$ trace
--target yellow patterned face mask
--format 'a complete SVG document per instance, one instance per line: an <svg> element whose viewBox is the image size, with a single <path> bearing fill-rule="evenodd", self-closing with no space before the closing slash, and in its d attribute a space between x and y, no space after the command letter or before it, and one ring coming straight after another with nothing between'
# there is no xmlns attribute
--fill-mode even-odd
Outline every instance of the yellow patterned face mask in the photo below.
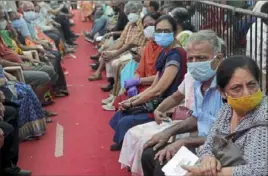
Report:
<svg viewBox="0 0 268 176"><path fill-rule="evenodd" d="M229 96L228 95L227 101L230 106L236 111L242 113L246 113L252 110L258 106L261 103L263 95L260 89L259 91L249 96L246 96L238 98L233 98Z"/></svg>

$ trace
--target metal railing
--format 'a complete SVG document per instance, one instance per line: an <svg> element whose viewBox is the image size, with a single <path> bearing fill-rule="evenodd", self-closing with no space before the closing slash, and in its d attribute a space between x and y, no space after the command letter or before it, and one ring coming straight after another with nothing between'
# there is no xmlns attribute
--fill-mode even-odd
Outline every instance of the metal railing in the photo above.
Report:
<svg viewBox="0 0 268 176"><path fill-rule="evenodd" d="M222 38L226 43L226 56L235 55L245 55L249 56L255 60L260 68L262 72L260 82L262 89L268 93L268 75L263 73L268 73L267 61L268 63L267 54L268 50L267 46L268 28L268 14L257 12L240 8L237 8L227 5L216 3L209 1L184 1L183 5L188 9L192 16L191 19L192 23L196 28L197 30L206 29L210 29L216 32L218 36ZM264 81L266 83L264 86Z"/></svg>

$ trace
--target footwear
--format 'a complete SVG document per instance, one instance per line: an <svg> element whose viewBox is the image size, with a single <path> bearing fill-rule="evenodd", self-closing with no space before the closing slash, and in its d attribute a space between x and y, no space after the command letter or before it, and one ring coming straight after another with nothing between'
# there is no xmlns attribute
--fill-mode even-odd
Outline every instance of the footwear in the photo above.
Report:
<svg viewBox="0 0 268 176"><path fill-rule="evenodd" d="M70 40L69 40L65 42L69 45L75 46L74 45L76 46L79 45Z"/></svg>
<svg viewBox="0 0 268 176"><path fill-rule="evenodd" d="M94 63L96 64L90 64L91 68L96 71L98 69L99 65L99 63Z"/></svg>
<svg viewBox="0 0 268 176"><path fill-rule="evenodd" d="M96 55L90 56L91 61L92 60L96 60L95 61L99 60L100 56L100 54L98 54Z"/></svg>
<svg viewBox="0 0 268 176"><path fill-rule="evenodd" d="M96 75L95 74L91 75L88 79L89 81L93 81L100 80L102 79L101 73L100 75Z"/></svg>
<svg viewBox="0 0 268 176"><path fill-rule="evenodd" d="M108 95L110 96L106 99L104 99L100 102L104 105L106 105L112 102L112 100L113 102L115 98L114 95Z"/></svg>
<svg viewBox="0 0 268 176"><path fill-rule="evenodd" d="M44 109L44 113L46 117L54 117L58 115L56 112L52 112L45 110Z"/></svg>
<svg viewBox="0 0 268 176"><path fill-rule="evenodd" d="M115 144L117 143L113 144L110 146L110 150L113 151L120 151L122 147L122 145L120 144Z"/></svg>
<svg viewBox="0 0 268 176"><path fill-rule="evenodd" d="M18 167L14 165L12 167L4 169L4 176L31 176L31 171L25 170L23 170Z"/></svg>
<svg viewBox="0 0 268 176"><path fill-rule="evenodd" d="M85 40L91 43L94 43L94 39L93 38L85 37Z"/></svg>
<svg viewBox="0 0 268 176"><path fill-rule="evenodd" d="M112 100L112 102L106 105L103 105L102 108L107 111L115 111L115 107L113 105L114 100L113 102Z"/></svg>
<svg viewBox="0 0 268 176"><path fill-rule="evenodd" d="M50 117L46 117L46 123L52 123L53 121Z"/></svg>
<svg viewBox="0 0 268 176"><path fill-rule="evenodd" d="M113 89L113 85L109 83L106 85L101 86L101 90L105 92L108 92L112 90Z"/></svg>

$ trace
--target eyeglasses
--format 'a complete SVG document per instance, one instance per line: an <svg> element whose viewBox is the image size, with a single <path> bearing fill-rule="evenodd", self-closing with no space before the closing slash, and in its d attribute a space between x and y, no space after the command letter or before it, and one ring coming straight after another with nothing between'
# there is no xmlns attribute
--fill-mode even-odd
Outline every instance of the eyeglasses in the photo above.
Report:
<svg viewBox="0 0 268 176"><path fill-rule="evenodd" d="M172 29L156 29L156 31L154 32L159 33L172 33L173 32Z"/></svg>

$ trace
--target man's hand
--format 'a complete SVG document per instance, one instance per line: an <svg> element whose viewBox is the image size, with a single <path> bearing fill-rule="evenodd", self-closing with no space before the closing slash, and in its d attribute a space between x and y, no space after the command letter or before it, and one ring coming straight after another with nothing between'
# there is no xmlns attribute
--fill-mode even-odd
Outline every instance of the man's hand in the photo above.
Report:
<svg viewBox="0 0 268 176"><path fill-rule="evenodd" d="M129 102L122 102L124 103L119 103L119 110L123 111L128 109L131 108L131 103Z"/></svg>
<svg viewBox="0 0 268 176"><path fill-rule="evenodd" d="M163 119L167 118L165 114L161 112L156 109L154 112L154 118L157 124L161 124Z"/></svg>
<svg viewBox="0 0 268 176"><path fill-rule="evenodd" d="M165 160L170 160L184 144L183 141L179 140L177 140L177 141L171 144L170 144L163 149L161 150L156 154L154 159L158 159L160 163L160 165L162 165L164 160L167 159Z"/></svg>
<svg viewBox="0 0 268 176"><path fill-rule="evenodd" d="M3 103L5 100L5 96L3 92L1 90L0 93L0 103Z"/></svg>
<svg viewBox="0 0 268 176"><path fill-rule="evenodd" d="M183 169L188 171L188 173L184 176L203 176L203 175L200 168L197 166L181 166Z"/></svg>
<svg viewBox="0 0 268 176"><path fill-rule="evenodd" d="M118 55L117 51L113 50L115 51L106 51L102 53L102 57L103 57L105 61L108 61L113 59L118 56Z"/></svg>
<svg viewBox="0 0 268 176"><path fill-rule="evenodd" d="M4 144L4 133L2 129L0 127L0 150Z"/></svg>
<svg viewBox="0 0 268 176"><path fill-rule="evenodd" d="M4 118L2 117L4 117L5 107L1 102L0 105L0 117Z"/></svg>
<svg viewBox="0 0 268 176"><path fill-rule="evenodd" d="M168 141L170 137L170 135L166 133L164 132L166 131L161 131L163 132L160 132L156 134L149 140L144 144L144 149L148 148L149 147L154 146L153 149L156 150L165 145Z"/></svg>

